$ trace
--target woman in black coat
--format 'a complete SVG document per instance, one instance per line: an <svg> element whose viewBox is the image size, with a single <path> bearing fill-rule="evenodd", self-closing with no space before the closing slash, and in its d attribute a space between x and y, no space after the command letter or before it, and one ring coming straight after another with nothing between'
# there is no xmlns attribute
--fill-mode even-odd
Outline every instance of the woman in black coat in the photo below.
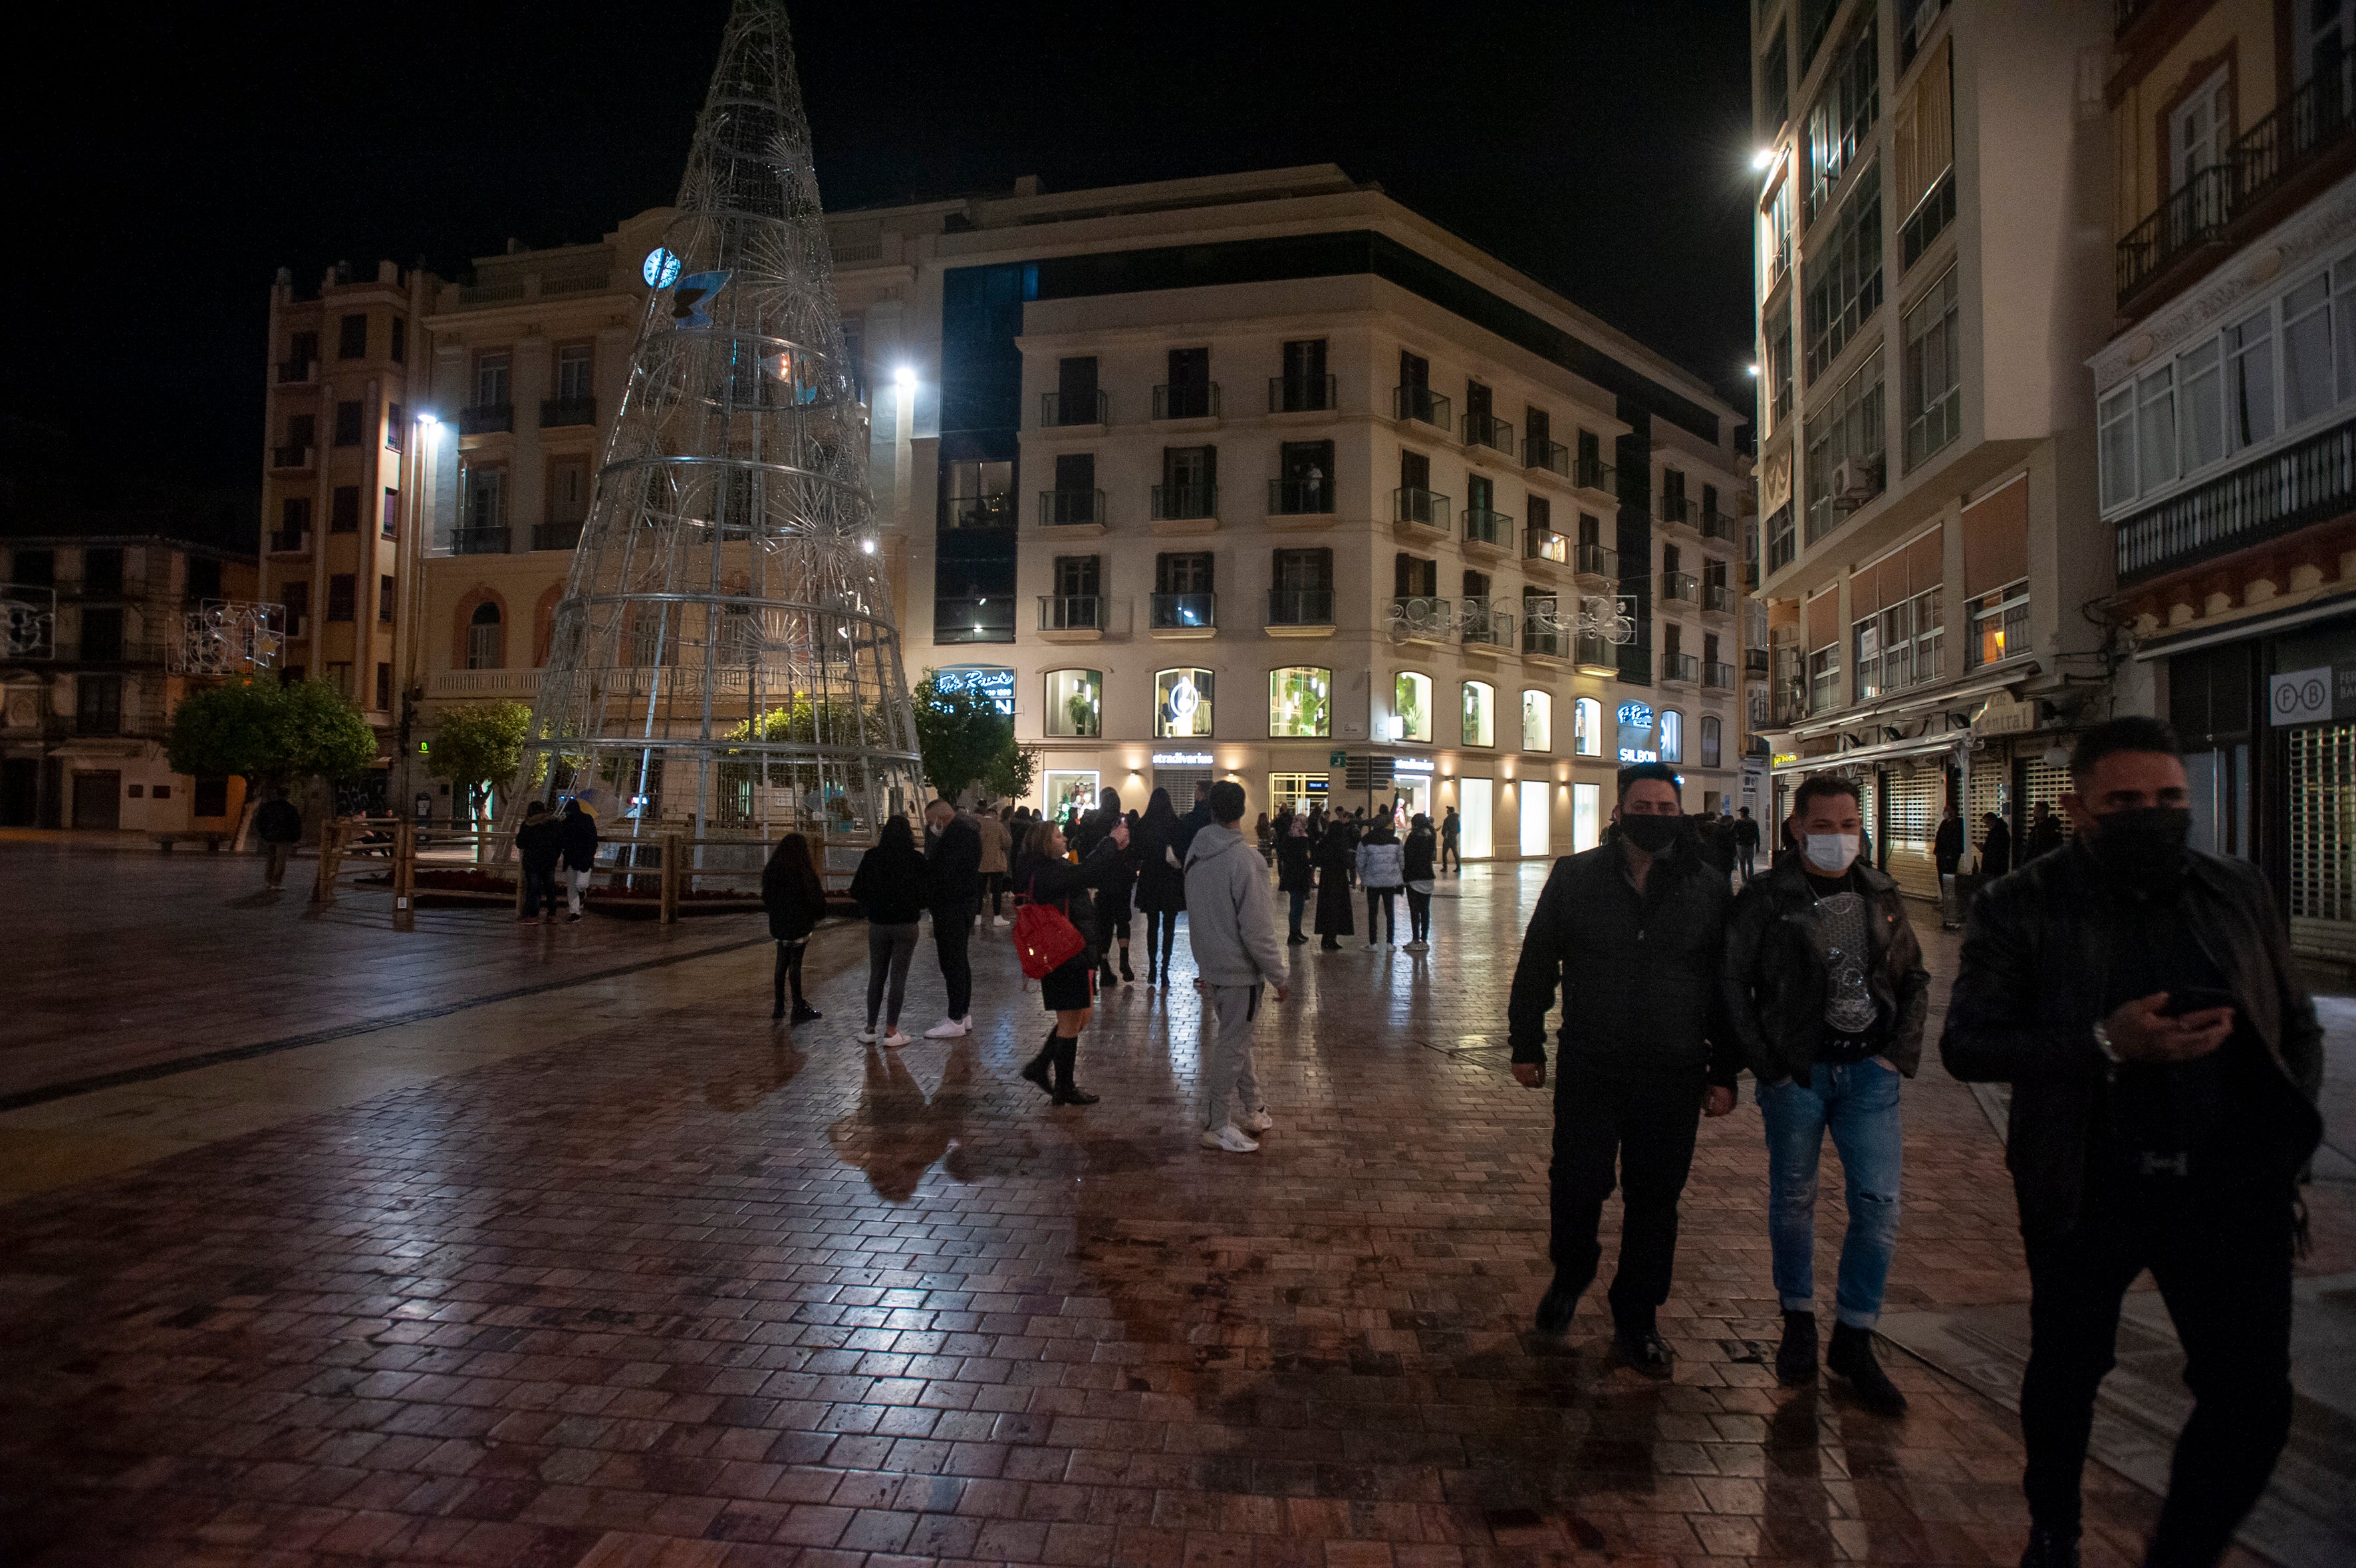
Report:
<svg viewBox="0 0 2356 1568"><path fill-rule="evenodd" d="M807 942L814 928L826 913L825 894L804 834L790 832L781 839L765 866L762 880L762 897L776 950L773 1020L786 1016L786 995L789 982L793 999L792 1023L817 1021L822 1015L805 1001L802 986L802 966Z"/></svg>
<svg viewBox="0 0 2356 1568"><path fill-rule="evenodd" d="M1119 865L1129 835L1125 823L1119 823L1099 842L1087 863L1076 865L1066 858L1067 843L1059 827L1050 821L1037 823L1013 862L1012 888L1019 906L1026 903L1054 908L1070 919L1085 937L1094 923L1087 889L1100 889L1126 875ZM1021 1070L1023 1077L1048 1093L1055 1104L1094 1104L1099 1098L1078 1089L1074 1080L1078 1036L1091 1019L1096 957L1085 944L1081 951L1041 978L1042 997L1056 1021L1040 1052Z"/></svg>
<svg viewBox="0 0 2356 1568"><path fill-rule="evenodd" d="M1314 843L1309 833L1307 817L1294 813L1288 818L1285 834L1278 842L1279 892L1290 895L1290 932L1287 945L1304 944L1308 940L1301 928L1307 905L1315 889Z"/></svg>
<svg viewBox="0 0 2356 1568"><path fill-rule="evenodd" d="M1999 813L1988 812L1984 817L1987 832L1982 843L1980 874L1990 879L2007 875L2012 867L2012 834L2005 819Z"/></svg>
<svg viewBox="0 0 2356 1568"><path fill-rule="evenodd" d="M1147 914L1148 984L1168 985L1176 916L1185 908L1183 858L1178 848L1185 835L1166 789L1155 789L1132 840L1131 857L1136 868L1135 907Z"/></svg>
<svg viewBox="0 0 2356 1568"><path fill-rule="evenodd" d="M1113 876L1096 891L1092 941L1097 952L1099 982L1105 987L1135 980L1130 959L1131 911L1138 875L1134 838L1124 817L1116 809L1104 814L1098 842L1082 855L1084 862L1093 859L1095 852L1112 841L1113 829L1119 828L1126 845L1115 848ZM1117 942L1119 962L1117 975L1111 959Z"/></svg>
<svg viewBox="0 0 2356 1568"><path fill-rule="evenodd" d="M1351 891L1355 867L1356 832L1345 818L1334 817L1319 843L1315 856L1319 875L1315 928L1322 939L1321 950L1339 950L1339 938L1355 934Z"/></svg>
<svg viewBox="0 0 2356 1568"><path fill-rule="evenodd" d="M1404 877L1410 920L1410 950L1427 950L1430 933L1430 905L1435 885L1438 843L1435 830L1427 813L1415 814L1404 847Z"/></svg>

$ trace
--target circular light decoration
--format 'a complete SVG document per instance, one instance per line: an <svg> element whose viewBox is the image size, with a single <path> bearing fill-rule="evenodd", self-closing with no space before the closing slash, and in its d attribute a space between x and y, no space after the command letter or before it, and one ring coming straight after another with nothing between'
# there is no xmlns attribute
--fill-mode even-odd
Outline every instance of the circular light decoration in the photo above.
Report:
<svg viewBox="0 0 2356 1568"><path fill-rule="evenodd" d="M659 246L648 253L643 263L642 274L645 282L652 288L668 289L677 282L681 271L681 259L666 247Z"/></svg>
<svg viewBox="0 0 2356 1568"><path fill-rule="evenodd" d="M1194 685L1189 679L1182 677L1171 686L1168 702L1171 717L1174 721L1183 722L1190 718L1197 707L1199 700Z"/></svg>

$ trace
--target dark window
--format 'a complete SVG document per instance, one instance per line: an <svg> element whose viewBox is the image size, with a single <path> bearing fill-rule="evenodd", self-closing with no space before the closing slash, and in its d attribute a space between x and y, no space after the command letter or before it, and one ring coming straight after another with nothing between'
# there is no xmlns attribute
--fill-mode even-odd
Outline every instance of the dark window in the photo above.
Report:
<svg viewBox="0 0 2356 1568"><path fill-rule="evenodd" d="M1321 381L1326 373L1327 340L1322 339L1288 341L1282 347L1283 373L1287 381Z"/></svg>
<svg viewBox="0 0 2356 1568"><path fill-rule="evenodd" d="M1210 552L1163 553L1157 556L1155 587L1156 594L1208 594L1213 592L1214 557Z"/></svg>
<svg viewBox="0 0 2356 1568"><path fill-rule="evenodd" d="M1490 595L1491 580L1488 575L1475 570L1467 569L1462 575L1462 595L1469 598L1485 598Z"/></svg>
<svg viewBox="0 0 2356 1568"><path fill-rule="evenodd" d="M1584 545L1600 545L1600 520L1592 514L1580 513L1578 520L1578 542Z"/></svg>
<svg viewBox="0 0 2356 1568"><path fill-rule="evenodd" d="M1718 634L1705 632L1703 639L1703 660L1706 665L1714 665L1719 661L1719 653L1720 642Z"/></svg>
<svg viewBox="0 0 2356 1568"><path fill-rule="evenodd" d="M1702 510L1706 518L1719 513L1719 493L1716 486L1705 484L1702 489Z"/></svg>
<svg viewBox="0 0 2356 1568"><path fill-rule="evenodd" d="M1055 557L1054 561L1055 593L1058 597L1086 597L1099 595L1101 578L1100 557L1094 555Z"/></svg>
<svg viewBox="0 0 2356 1568"><path fill-rule="evenodd" d="M1404 387L1417 389L1429 389L1430 363L1425 358L1402 350L1400 357L1400 384Z"/></svg>
<svg viewBox="0 0 2356 1568"><path fill-rule="evenodd" d="M1533 406L1526 406L1525 415L1525 435L1529 442L1540 449L1551 440L1550 414L1548 411Z"/></svg>
<svg viewBox="0 0 2356 1568"><path fill-rule="evenodd" d="M1168 387L1165 412L1169 418L1200 418L1213 413L1208 348L1190 348L1168 350L1167 360Z"/></svg>
<svg viewBox="0 0 2356 1568"><path fill-rule="evenodd" d="M1395 594L1401 597L1430 597L1437 595L1437 562L1400 552L1395 557Z"/></svg>
<svg viewBox="0 0 2356 1568"><path fill-rule="evenodd" d="M405 406L399 403L388 403L386 409L384 430L384 446L398 453L403 449L406 422Z"/></svg>
<svg viewBox="0 0 2356 1568"><path fill-rule="evenodd" d="M1533 493L1526 497L1525 504L1527 514L1526 527L1538 532L1551 532L1551 519L1550 499Z"/></svg>
<svg viewBox="0 0 2356 1568"><path fill-rule="evenodd" d="M336 574L329 576L327 618L332 622L349 622L355 618L356 581L353 574Z"/></svg>
<svg viewBox="0 0 2356 1568"><path fill-rule="evenodd" d="M1059 496L1091 495L1095 489L1094 454L1090 453L1061 454L1055 457L1055 488Z"/></svg>
<svg viewBox="0 0 2356 1568"><path fill-rule="evenodd" d="M1762 144L1772 143L1788 118L1790 92L1786 24L1780 19L1762 59L1759 100L1762 111L1760 125Z"/></svg>
<svg viewBox="0 0 2356 1568"><path fill-rule="evenodd" d="M80 617L80 658L86 661L111 662L123 658L123 611L119 608L84 607Z"/></svg>
<svg viewBox="0 0 2356 1568"><path fill-rule="evenodd" d="M364 359L367 353L368 318L364 312L342 316L339 325L339 360Z"/></svg>
<svg viewBox="0 0 2356 1568"><path fill-rule="evenodd" d="M1879 98L1877 20L1873 7L1868 6L1843 44L1808 116L1807 215L1812 221L1857 157L1867 149L1866 134L1878 118Z"/></svg>
<svg viewBox="0 0 2356 1568"><path fill-rule="evenodd" d="M228 813L228 781L226 778L217 779L199 779L194 781L191 810L194 817L225 818Z"/></svg>
<svg viewBox="0 0 2356 1568"><path fill-rule="evenodd" d="M1282 443L1280 454L1280 471L1272 511L1280 514L1330 513L1334 510L1335 478L1334 443L1328 441Z"/></svg>
<svg viewBox="0 0 2356 1568"><path fill-rule="evenodd" d="M186 596L191 600L201 601L221 597L222 573L220 561L209 558L191 556L187 558Z"/></svg>
<svg viewBox="0 0 2356 1568"><path fill-rule="evenodd" d="M394 618L395 579L391 575L380 575L380 590L378 618L380 622L389 623Z"/></svg>
<svg viewBox="0 0 2356 1568"><path fill-rule="evenodd" d="M1276 588L1284 592L1330 592L1333 585L1333 553L1329 548L1276 550L1273 553L1273 578Z"/></svg>
<svg viewBox="0 0 2356 1568"><path fill-rule="evenodd" d="M1493 414L1493 388L1468 379L1466 390L1466 413L1484 421Z"/></svg>
<svg viewBox="0 0 2356 1568"><path fill-rule="evenodd" d="M1200 518L1216 516L1216 447L1164 448L1164 493L1161 516L1172 518Z"/></svg>
<svg viewBox="0 0 2356 1568"><path fill-rule="evenodd" d="M1665 574L1674 575L1680 570L1680 553L1677 548L1672 545L1665 545L1663 549L1663 567Z"/></svg>
<svg viewBox="0 0 2356 1568"><path fill-rule="evenodd" d="M82 736L112 736L121 732L123 680L121 674L82 674L77 682L77 726Z"/></svg>
<svg viewBox="0 0 2356 1568"><path fill-rule="evenodd" d="M1678 623L1672 621L1665 624L1663 628L1664 650L1667 662L1672 665L1681 652L1682 628Z"/></svg>
<svg viewBox="0 0 2356 1568"><path fill-rule="evenodd" d="M388 488L382 491L381 536L387 539L397 538L399 530L399 492L395 489Z"/></svg>
<svg viewBox="0 0 2356 1568"><path fill-rule="evenodd" d="M1592 471L1601 462L1600 437L1590 430L1580 429L1577 435L1576 447L1579 465L1583 471Z"/></svg>
<svg viewBox="0 0 2356 1568"><path fill-rule="evenodd" d="M338 401L335 406L334 444L338 447L360 445L362 439L364 404L358 401Z"/></svg>
<svg viewBox="0 0 2356 1568"><path fill-rule="evenodd" d="M388 662L380 662L376 665L375 682L375 711L389 712L391 707L391 665Z"/></svg>
<svg viewBox="0 0 2356 1568"><path fill-rule="evenodd" d="M1800 74L1805 76L1840 5L1840 0L1800 0L1799 27Z"/></svg>
<svg viewBox="0 0 2356 1568"><path fill-rule="evenodd" d="M1061 358L1058 364L1056 403L1047 423L1057 425L1095 424L1101 421L1098 360L1094 356Z"/></svg>
<svg viewBox="0 0 2356 1568"><path fill-rule="evenodd" d="M396 363L405 363L406 334L406 322L404 317L396 315L391 321L391 334L390 359Z"/></svg>
<svg viewBox="0 0 2356 1568"><path fill-rule="evenodd" d="M1329 410L1334 403L1327 370L1327 340L1320 339L1288 341L1282 345L1282 371L1271 408L1286 412Z"/></svg>
<svg viewBox="0 0 2356 1568"><path fill-rule="evenodd" d="M1475 474L1467 476L1466 503L1468 510L1477 512L1494 512L1494 481L1487 478Z"/></svg>
<svg viewBox="0 0 2356 1568"><path fill-rule="evenodd" d="M1400 458L1400 486L1406 489L1426 490L1430 489L1430 471L1428 455L1403 448Z"/></svg>
<svg viewBox="0 0 2356 1568"><path fill-rule="evenodd" d="M310 531L312 503L310 498L285 498L282 502L282 533L285 535L284 547L294 547L298 536Z"/></svg>
<svg viewBox="0 0 2356 1568"><path fill-rule="evenodd" d="M15 583L27 586L53 587L55 581L55 552L45 549L18 549L14 553L12 578Z"/></svg>
<svg viewBox="0 0 2356 1568"><path fill-rule="evenodd" d="M286 421L286 446L300 450L316 446L316 418L311 413L290 414Z"/></svg>
<svg viewBox="0 0 2356 1568"><path fill-rule="evenodd" d="M289 360L291 363L306 368L319 359L319 335L314 331L299 331L289 335Z"/></svg>
<svg viewBox="0 0 2356 1568"><path fill-rule="evenodd" d="M288 579L281 586L281 598L290 618L298 618L307 614L309 609L310 582L301 579Z"/></svg>
<svg viewBox="0 0 2356 1568"><path fill-rule="evenodd" d="M331 533L348 533L357 532L359 519L359 490L358 486L338 486L332 494Z"/></svg>
<svg viewBox="0 0 2356 1568"><path fill-rule="evenodd" d="M120 548L90 548L84 552L83 592L88 596L102 598L120 597L123 591L123 555Z"/></svg>

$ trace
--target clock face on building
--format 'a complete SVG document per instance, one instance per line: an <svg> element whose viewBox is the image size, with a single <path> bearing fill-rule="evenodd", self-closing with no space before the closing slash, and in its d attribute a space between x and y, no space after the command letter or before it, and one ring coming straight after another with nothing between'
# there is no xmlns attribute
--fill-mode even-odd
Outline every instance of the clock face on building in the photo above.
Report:
<svg viewBox="0 0 2356 1568"><path fill-rule="evenodd" d="M659 246L648 253L641 271L644 280L651 288L669 289L678 281L681 269L681 260L666 247Z"/></svg>

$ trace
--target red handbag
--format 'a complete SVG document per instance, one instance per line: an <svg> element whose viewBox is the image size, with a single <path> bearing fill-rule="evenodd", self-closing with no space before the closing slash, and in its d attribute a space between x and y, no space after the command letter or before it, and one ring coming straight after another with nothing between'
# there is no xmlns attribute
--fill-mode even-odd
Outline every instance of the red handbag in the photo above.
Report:
<svg viewBox="0 0 2356 1568"><path fill-rule="evenodd" d="M1028 978L1038 981L1084 951L1087 944L1080 932L1060 909L1025 899L1016 911L1011 936L1022 971Z"/></svg>

